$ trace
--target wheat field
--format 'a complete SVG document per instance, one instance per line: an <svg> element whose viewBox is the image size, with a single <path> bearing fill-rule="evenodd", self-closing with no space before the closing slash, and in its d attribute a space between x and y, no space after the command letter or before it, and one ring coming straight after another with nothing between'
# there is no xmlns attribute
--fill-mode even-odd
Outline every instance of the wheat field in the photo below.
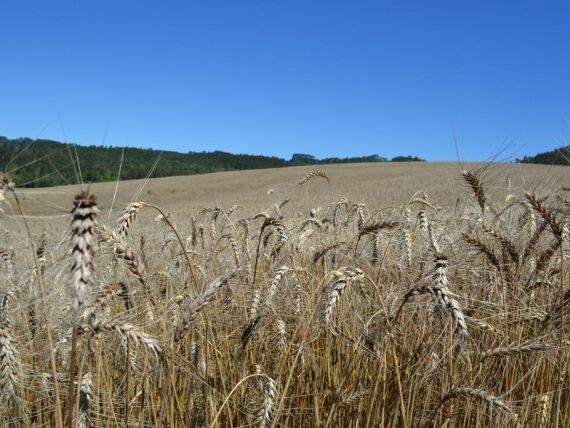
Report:
<svg viewBox="0 0 570 428"><path fill-rule="evenodd" d="M324 427L508 426L570 427L569 331L570 269L567 225L570 212L570 176L566 167L502 164L407 163L299 167L178 177L42 189L21 189L5 175L0 183L2 241L0 245L0 418L3 426L53 426Z"/></svg>

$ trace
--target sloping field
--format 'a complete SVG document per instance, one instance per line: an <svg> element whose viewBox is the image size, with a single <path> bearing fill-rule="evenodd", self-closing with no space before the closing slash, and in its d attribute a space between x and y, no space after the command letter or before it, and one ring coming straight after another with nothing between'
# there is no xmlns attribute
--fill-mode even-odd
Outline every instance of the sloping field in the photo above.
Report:
<svg viewBox="0 0 570 428"><path fill-rule="evenodd" d="M463 200L469 196L465 191L466 186L461 177L462 170L469 169L480 171L488 192L492 197L504 199L508 193L508 177L511 181L511 193L529 190L554 189L570 184L570 170L562 166L495 164L430 163L413 162L409 163L385 163L328 165L320 167L331 179L331 188L323 182L312 182L308 189L298 187L296 183L316 167L298 167L217 173L200 175L124 181L119 183L115 209L120 209L133 200L140 200L157 205L170 212L188 215L194 210L216 205L228 207L239 203L249 213L268 208L274 203L290 198L293 204L305 209L333 202L331 198L347 197L351 200L365 203L378 208L406 202L416 191L425 191L436 204L444 206L454 206L458 199ZM78 185L39 189L23 189L25 207L30 214L55 215L69 212L72 198L80 190ZM101 210L109 210L117 183L109 182L90 185L91 192L97 196Z"/></svg>
<svg viewBox="0 0 570 428"><path fill-rule="evenodd" d="M1 206L0 283L0 421L3 426L52 426L67 419L78 426L307 427L525 426L570 427L570 281L568 233L570 170L565 167L497 164L411 163L323 166L320 172L308 167L191 176L97 184L88 189L98 199L98 215L89 193L79 194L79 186L17 190L31 230L33 250L13 195L8 191Z"/></svg>

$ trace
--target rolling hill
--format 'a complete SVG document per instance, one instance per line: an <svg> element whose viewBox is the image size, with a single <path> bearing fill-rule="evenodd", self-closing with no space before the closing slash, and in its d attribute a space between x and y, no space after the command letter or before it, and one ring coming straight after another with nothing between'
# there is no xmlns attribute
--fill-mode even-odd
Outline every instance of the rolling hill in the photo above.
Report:
<svg viewBox="0 0 570 428"><path fill-rule="evenodd" d="M138 179L149 176L160 177L197 174L226 171L273 168L292 166L339 163L384 162L388 160L377 155L357 157L316 159L313 155L295 153L290 160L262 155L234 154L221 151L183 153L149 149L100 146L84 146L43 139L34 140L28 138L10 139L0 136L0 170L7 172L20 187L40 187L79 183L78 176L82 176L84 182L100 182L116 180L121 163L120 179ZM420 159L409 157L398 157L395 161ZM75 159L79 159L79 168Z"/></svg>

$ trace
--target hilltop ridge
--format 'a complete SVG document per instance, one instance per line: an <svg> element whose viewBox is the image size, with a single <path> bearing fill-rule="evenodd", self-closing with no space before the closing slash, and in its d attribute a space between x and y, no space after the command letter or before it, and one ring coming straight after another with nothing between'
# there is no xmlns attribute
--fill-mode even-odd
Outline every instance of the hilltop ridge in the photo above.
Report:
<svg viewBox="0 0 570 428"><path fill-rule="evenodd" d="M312 155L295 153L290 160L272 156L241 154L236 154L220 151L199 152L191 151L184 153L179 152L127 147L93 146L84 146L45 139L35 139L26 138L10 139L0 136L0 169L9 174L20 187L42 187L78 183L79 171L84 182L100 182L116 180L122 159L120 180L144 178L148 176L161 177L228 171L273 168L292 166L340 163L387 162L388 159L375 154L368 156L318 159ZM392 161L413 160L422 160L416 157L399 156ZM79 168L76 159L80 162Z"/></svg>

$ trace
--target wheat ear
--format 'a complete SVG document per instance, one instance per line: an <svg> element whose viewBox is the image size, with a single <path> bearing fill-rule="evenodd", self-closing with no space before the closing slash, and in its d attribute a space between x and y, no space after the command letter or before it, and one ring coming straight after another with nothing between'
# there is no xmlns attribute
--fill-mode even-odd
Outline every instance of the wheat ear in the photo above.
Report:
<svg viewBox="0 0 570 428"><path fill-rule="evenodd" d="M427 427L432 427L438 411L443 404L449 400L459 397L467 397L474 398L492 405L504 411L512 414L516 418L516 414L508 404L502 400L482 390L469 387L463 388L453 388L442 397L435 408L432 411L428 417L428 420L426 424Z"/></svg>
<svg viewBox="0 0 570 428"><path fill-rule="evenodd" d="M526 193L525 196L528 202L531 206L543 219L550 227L552 232L558 240L562 240L564 232L564 228L562 224L556 217L553 211L549 209L545 206L543 202L534 195L530 193Z"/></svg>
<svg viewBox="0 0 570 428"><path fill-rule="evenodd" d="M428 287L428 289L444 307L448 309L454 321L455 327L455 331L457 335L460 348L462 348L468 336L469 337L465 316L458 301L453 296L449 288L446 270L447 268L447 259L441 255L437 255L434 264L435 271L434 276L434 283L433 287Z"/></svg>
<svg viewBox="0 0 570 428"><path fill-rule="evenodd" d="M320 170L315 170L308 174L297 183L298 185L302 185L308 182L315 177L320 177L326 179L326 180L330 185L330 181L328 177L324 171Z"/></svg>
<svg viewBox="0 0 570 428"><path fill-rule="evenodd" d="M364 275L363 271L357 268L349 268L344 268L344 271L341 275L329 288L329 290L325 297L325 301L320 313L320 318L321 324L325 327L329 326L333 309L339 297L348 286L363 279Z"/></svg>
<svg viewBox="0 0 570 428"><path fill-rule="evenodd" d="M93 253L92 249L96 223L97 210L95 197L87 191L82 191L75 199L72 211L71 236L72 251L71 258L71 286L73 297L73 304L74 314L69 373L68 412L68 426L71 427L74 419L76 362L78 325L79 310L83 305L92 285L93 261Z"/></svg>
<svg viewBox="0 0 570 428"><path fill-rule="evenodd" d="M73 295L73 305L76 313L85 300L91 286L91 278L93 270L92 251L93 239L95 230L97 211L95 197L87 191L84 191L75 197L72 213L73 217L71 225L72 254L71 259L71 287Z"/></svg>
<svg viewBox="0 0 570 428"><path fill-rule="evenodd" d="M260 390L262 397L260 405L256 413L256 427L263 428L271 425L273 418L274 407L277 399L277 384L272 378L267 375L263 375L259 381ZM256 370L260 375L261 371L258 365Z"/></svg>
<svg viewBox="0 0 570 428"><path fill-rule="evenodd" d="M223 288L229 281L237 275L238 271L237 270L221 276L220 276L203 292L196 298L186 304L183 311L180 319L175 329L174 342L178 344L185 334L190 324L196 317L211 301Z"/></svg>
<svg viewBox="0 0 570 428"><path fill-rule="evenodd" d="M79 393L79 411L76 424L77 428L87 428L91 427L90 410L92 398L92 375L90 371L87 371L82 377Z"/></svg>
<svg viewBox="0 0 570 428"><path fill-rule="evenodd" d="M553 344L543 343L532 343L528 344L510 347L501 347L486 351L481 354L481 360L493 357L509 356L532 352L545 351L551 350L557 347Z"/></svg>
<svg viewBox="0 0 570 428"><path fill-rule="evenodd" d="M10 328L10 320L7 313L7 305L8 299L12 296L9 294L5 294L0 302L0 394L4 401L13 404L19 403L18 384L18 376L21 365L18 352L16 348L16 342Z"/></svg>
<svg viewBox="0 0 570 428"><path fill-rule="evenodd" d="M127 237L131 226L140 211L146 204L143 202L133 202L127 206L118 220L117 223L116 231L119 236L123 238Z"/></svg>
<svg viewBox="0 0 570 428"><path fill-rule="evenodd" d="M270 302L277 290L278 285L285 274L289 271L289 267L285 266L281 266L274 271L272 278L270 282L266 298L266 302Z"/></svg>
<svg viewBox="0 0 570 428"><path fill-rule="evenodd" d="M477 200L482 212L484 213L486 204L486 197L484 189L480 179L473 172L469 171L463 171L462 175L467 184L470 186Z"/></svg>
<svg viewBox="0 0 570 428"><path fill-rule="evenodd" d="M161 354L162 350L158 340L154 337L141 331L134 325L129 323L111 322L95 320L90 326L93 334L98 334L104 332L114 332L129 340L129 343L133 343L137 346L142 346L148 350L152 354L158 357Z"/></svg>

